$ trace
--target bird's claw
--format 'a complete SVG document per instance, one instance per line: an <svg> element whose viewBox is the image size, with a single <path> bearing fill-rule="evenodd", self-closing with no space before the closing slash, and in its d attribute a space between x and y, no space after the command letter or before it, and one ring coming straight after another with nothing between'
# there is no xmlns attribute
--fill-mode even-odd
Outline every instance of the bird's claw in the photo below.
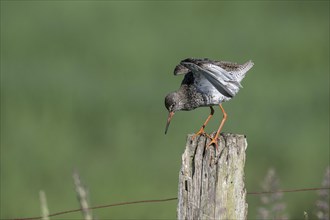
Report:
<svg viewBox="0 0 330 220"><path fill-rule="evenodd" d="M200 130L193 135L192 140L194 140L197 136L201 135L205 135L206 134L204 130L204 129L201 128Z"/></svg>
<svg viewBox="0 0 330 220"><path fill-rule="evenodd" d="M208 149L213 143L215 146L217 151L218 149L218 139L219 141L218 137L211 138L210 136L209 136L211 140L207 146Z"/></svg>
<svg viewBox="0 0 330 220"><path fill-rule="evenodd" d="M192 140L194 140L197 136L202 135L207 136L205 137L211 138L210 135L209 135L204 131L204 127L201 127L201 129L193 135Z"/></svg>

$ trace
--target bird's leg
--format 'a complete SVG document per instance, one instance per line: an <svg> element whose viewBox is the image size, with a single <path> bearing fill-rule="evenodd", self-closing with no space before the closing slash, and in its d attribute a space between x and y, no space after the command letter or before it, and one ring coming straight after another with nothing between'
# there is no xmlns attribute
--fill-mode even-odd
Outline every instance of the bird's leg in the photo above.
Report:
<svg viewBox="0 0 330 220"><path fill-rule="evenodd" d="M196 132L192 138L192 140L197 136L202 135L200 134L204 135L204 134L209 137L210 137L209 135L205 133L204 129L213 115L214 114L214 110L212 106L210 106L211 111L210 114L200 129L197 133Z"/></svg>
<svg viewBox="0 0 330 220"><path fill-rule="evenodd" d="M223 118L217 131L216 134L209 144L208 147L213 144L215 144L217 150L218 148L218 137L225 122L227 118L227 115L224 109L220 103L219 106L221 109L223 114Z"/></svg>

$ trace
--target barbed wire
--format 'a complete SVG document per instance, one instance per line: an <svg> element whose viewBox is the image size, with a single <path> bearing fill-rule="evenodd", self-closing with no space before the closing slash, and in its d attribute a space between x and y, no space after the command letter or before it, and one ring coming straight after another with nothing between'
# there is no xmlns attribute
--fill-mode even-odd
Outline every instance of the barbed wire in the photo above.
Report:
<svg viewBox="0 0 330 220"><path fill-rule="evenodd" d="M155 203L173 201L179 199L176 197L171 197L173 198L159 199L141 200L125 202L115 203L91 207L88 209L93 210L105 208L117 206L121 206L128 205L146 203ZM330 187L322 187L320 188L303 188L299 189L281 190L273 191L253 192L247 192L247 195L260 195L264 194L285 193L302 192L309 191L330 190ZM57 212L58 213L49 214L48 217L52 217L61 215L66 214L78 212L83 211L81 210L83 209L79 208L78 209L74 209L65 211ZM37 217L20 218L6 219L9 220L35 220L42 219L42 215Z"/></svg>

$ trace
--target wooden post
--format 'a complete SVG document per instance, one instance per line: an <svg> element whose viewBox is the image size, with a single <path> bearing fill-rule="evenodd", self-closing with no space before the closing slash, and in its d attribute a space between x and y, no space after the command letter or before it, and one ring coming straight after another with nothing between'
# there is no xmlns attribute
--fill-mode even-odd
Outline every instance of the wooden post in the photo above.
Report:
<svg viewBox="0 0 330 220"><path fill-rule="evenodd" d="M247 219L247 211L248 205L246 202L246 191L244 181L245 151L247 147L247 142L244 135L232 134L222 134L219 143L219 148L215 153L215 148L212 144L209 148L205 148L211 140L203 136L199 136L192 140L192 135L188 135L186 147L185 151L182 156L182 165L179 176L179 189L178 196L177 217L179 220L216 219L229 219L242 220Z"/></svg>

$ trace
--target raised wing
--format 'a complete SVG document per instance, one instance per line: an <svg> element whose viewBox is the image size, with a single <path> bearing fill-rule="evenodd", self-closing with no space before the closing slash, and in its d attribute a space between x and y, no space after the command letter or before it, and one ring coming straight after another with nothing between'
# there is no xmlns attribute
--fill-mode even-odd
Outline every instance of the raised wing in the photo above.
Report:
<svg viewBox="0 0 330 220"><path fill-rule="evenodd" d="M226 70L229 74L233 75L239 82L243 79L248 71L249 70L253 67L254 64L251 60L243 64L239 64L231 62L225 61L215 61L212 63L218 66L221 67Z"/></svg>
<svg viewBox="0 0 330 220"><path fill-rule="evenodd" d="M191 71L190 70L184 66L180 64L176 66L174 70L174 75L182 75L187 73Z"/></svg>
<svg viewBox="0 0 330 220"><path fill-rule="evenodd" d="M213 62L207 58L200 59L192 58L187 58L187 59L180 61L182 62L179 64L177 65L174 70L174 75L183 75L189 73L187 72L191 72L191 70L183 65L181 63L184 62L184 61L196 63L197 62Z"/></svg>
<svg viewBox="0 0 330 220"><path fill-rule="evenodd" d="M241 66L237 64L224 61L212 61L208 59L185 59L180 64L194 73L203 75L219 92L226 96L232 97L235 96L238 91L242 86L240 83L249 69L253 67L253 62L249 61Z"/></svg>

